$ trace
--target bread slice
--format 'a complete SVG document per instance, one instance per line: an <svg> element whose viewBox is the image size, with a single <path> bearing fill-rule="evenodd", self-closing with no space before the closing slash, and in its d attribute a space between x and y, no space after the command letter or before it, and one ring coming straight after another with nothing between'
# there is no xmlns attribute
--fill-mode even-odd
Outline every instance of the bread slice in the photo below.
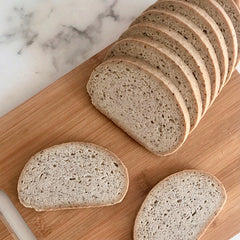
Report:
<svg viewBox="0 0 240 240"><path fill-rule="evenodd" d="M128 56L143 60L153 66L171 80L173 84L177 87L183 98L187 107L189 114L190 118L191 130L196 127L201 117L202 113L202 104L200 92L197 82L188 66L183 62L181 58L164 45L152 40L146 38L139 38L129 38L121 40L115 43L110 49L107 55L107 58L117 56Z"/></svg>
<svg viewBox="0 0 240 240"><path fill-rule="evenodd" d="M137 59L126 57L121 57L117 58L112 58L99 65L92 73L87 85L87 90L94 106L128 134L150 151L157 155L167 155L172 153L178 149L184 142L189 132L190 126L190 121L187 108L181 95L175 86L169 79L149 65Z"/></svg>
<svg viewBox="0 0 240 240"><path fill-rule="evenodd" d="M219 64L221 76L221 89L224 84L226 80L228 72L228 56L227 47L223 36L218 26L215 22L204 10L197 6L193 4L181 1L175 0L160 0L154 5L151 6L149 10L152 9L156 9L154 6L157 5L158 10L165 10L175 12L185 17L192 22L201 29L201 32L204 33L209 40L213 47L217 57Z"/></svg>
<svg viewBox="0 0 240 240"><path fill-rule="evenodd" d="M153 23L142 23L138 24L132 26L120 36L120 39L131 37L147 37L147 38L158 42L161 44L166 46L179 56L187 66L191 69L192 73L198 84L200 91L202 101L203 111L204 115L210 103L210 97L211 93L210 80L205 64L200 55L192 45L185 39L181 36L175 32L167 30L168 28L161 26L159 26Z"/></svg>
<svg viewBox="0 0 240 240"><path fill-rule="evenodd" d="M155 239L168 240L174 240L178 239L187 240L194 240L199 239L209 225L220 211L225 203L227 196L223 185L218 179L211 175L202 171L192 170L185 170L169 176L157 184L150 192L144 201L136 217L134 229L134 240L151 240Z"/></svg>
<svg viewBox="0 0 240 240"><path fill-rule="evenodd" d="M238 56L237 63L239 63L240 61L240 9L237 5L234 0L216 0L223 8L231 20L233 25L236 32L236 34L238 42Z"/></svg>
<svg viewBox="0 0 240 240"><path fill-rule="evenodd" d="M104 148L90 143L76 142L71 142L54 146L44 150L32 156L23 169L18 182L18 196L20 201L25 207L34 208L38 211L54 210L61 209L104 206L111 205L121 202L125 196L128 188L128 173L126 168L117 156Z"/></svg>
<svg viewBox="0 0 240 240"><path fill-rule="evenodd" d="M225 42L227 46L229 60L229 64L227 80L226 84L230 78L232 73L235 68L236 63L237 59L238 50L238 46L236 34L233 24L231 20L220 4L215 0L182 0L180 1L188 2L194 4L198 6L207 12L209 16L211 16L216 23L219 27L224 37Z"/></svg>
<svg viewBox="0 0 240 240"><path fill-rule="evenodd" d="M150 10L143 13L134 21L133 21L132 25L143 22L153 22L160 25L165 26L181 35L190 43L191 43L200 54L206 65L210 77L211 83L211 98L212 102L216 97L218 93L220 86L220 71L218 61L213 47L208 39L197 26L190 21L186 18L177 13L173 13L169 11L163 10Z"/></svg>

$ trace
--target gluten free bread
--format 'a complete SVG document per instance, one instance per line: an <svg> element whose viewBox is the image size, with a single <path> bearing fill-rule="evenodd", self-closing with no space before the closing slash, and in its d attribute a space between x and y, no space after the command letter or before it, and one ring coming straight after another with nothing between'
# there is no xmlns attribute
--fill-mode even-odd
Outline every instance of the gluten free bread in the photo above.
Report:
<svg viewBox="0 0 240 240"><path fill-rule="evenodd" d="M228 6L227 0L159 0L140 15L120 37L110 50L105 58L103 63L94 70L87 85L87 90L94 106L143 146L154 154L163 155L174 153L184 142L189 132L188 127L190 120L190 134L197 125L199 121L205 114L229 79L235 66L238 50L238 45L236 34L239 30L239 24L237 20L240 14L235 4L230 1Z"/></svg>
<svg viewBox="0 0 240 240"><path fill-rule="evenodd" d="M221 76L221 87L223 86L226 80L228 72L228 64L229 66L227 47L223 36L221 31L218 26L215 22L204 10L197 6L193 4L181 1L175 0L159 0L156 4L151 6L149 9L155 9L155 5L157 5L156 8L160 10L166 10L178 13L185 17L194 23L200 30L201 28L202 33L206 35L213 47L217 57L219 64Z"/></svg>
<svg viewBox="0 0 240 240"><path fill-rule="evenodd" d="M132 26L121 35L120 38L121 39L132 37L145 37L150 39L156 41L172 50L177 56L181 58L186 65L191 69L193 77L195 78L198 84L200 91L203 109L203 115L205 114L210 104L211 92L210 78L205 64L203 60L198 52L186 39L175 32L170 30L166 27L162 26L152 23L139 23L141 24L136 24Z"/></svg>
<svg viewBox="0 0 240 240"><path fill-rule="evenodd" d="M157 239L166 240L195 240L200 238L200 237L222 208L227 198L225 189L222 184L218 179L211 175L202 171L190 170L186 170L169 176L157 184L150 192L143 203L139 211L135 221L134 232L134 240L153 240Z"/></svg>
<svg viewBox="0 0 240 240"><path fill-rule="evenodd" d="M128 175L127 170L119 158L109 151L99 146L90 143L72 142L54 146L39 152L32 157L27 163L21 173L18 183L18 196L20 201L25 207L34 208L38 211L54 210L61 209L102 206L111 205L121 202L126 194L128 187Z"/></svg>
<svg viewBox="0 0 240 240"><path fill-rule="evenodd" d="M183 97L189 113L190 118L191 130L196 127L202 115L202 104L200 92L197 82L188 66L172 51L164 45L162 45L157 42L145 37L146 38L127 38L117 42L109 51L106 57L123 56L128 56L136 58L144 61L154 67L163 74L170 79L175 86L176 86Z"/></svg>
<svg viewBox="0 0 240 240"><path fill-rule="evenodd" d="M209 40L196 25L185 17L177 13L172 13L171 11L161 10L148 10L138 17L132 24L132 25L143 22L153 22L161 26L166 26L173 31L184 37L188 42L192 44L199 53L204 61L206 66L207 67L211 82L211 100L213 101L216 97L218 93L220 86L220 71L219 64L217 59L216 54Z"/></svg>
<svg viewBox="0 0 240 240"><path fill-rule="evenodd" d="M127 133L146 148L157 155L166 155L174 152L183 144L190 130L190 120L187 108L181 95L173 83L165 76L152 67L137 59L122 57L117 58L112 58L99 65L92 73L87 85L87 90L91 98L92 104L101 112L109 118Z"/></svg>
<svg viewBox="0 0 240 240"><path fill-rule="evenodd" d="M238 49L238 44L236 35L236 31L234 28L233 23L227 13L225 12L223 7L215 0L179 0L182 1L188 2L198 6L207 12L209 16L211 16L218 26L222 33L227 46L229 60L229 64L227 80L227 83L230 78L232 73L235 68L236 63L237 59ZM222 1L224 0L218 0L220 1L218 2Z"/></svg>
<svg viewBox="0 0 240 240"><path fill-rule="evenodd" d="M237 7L237 3L233 0L217 0L217 1L222 7L224 9L231 20L233 25L236 32L236 34L238 42L238 56L237 63L239 63L240 61L240 9L238 5Z"/></svg>

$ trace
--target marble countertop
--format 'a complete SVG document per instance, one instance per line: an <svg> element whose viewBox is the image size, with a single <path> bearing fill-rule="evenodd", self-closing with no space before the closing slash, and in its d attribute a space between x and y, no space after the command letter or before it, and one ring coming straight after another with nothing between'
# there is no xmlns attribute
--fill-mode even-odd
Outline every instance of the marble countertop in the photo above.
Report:
<svg viewBox="0 0 240 240"><path fill-rule="evenodd" d="M155 1L153 0L59 0L50 0L46 1L36 0L10 0L6 1L0 1L0 97L0 116L1 116L14 108L90 57L117 39L120 34L128 27L129 23L147 7Z"/></svg>
<svg viewBox="0 0 240 240"><path fill-rule="evenodd" d="M127 28L130 22L155 0L57 0L50 0L46 1L36 0L9 0L0 2L0 100L0 117L14 108L90 57L117 39L120 34ZM240 240L240 234L233 239Z"/></svg>

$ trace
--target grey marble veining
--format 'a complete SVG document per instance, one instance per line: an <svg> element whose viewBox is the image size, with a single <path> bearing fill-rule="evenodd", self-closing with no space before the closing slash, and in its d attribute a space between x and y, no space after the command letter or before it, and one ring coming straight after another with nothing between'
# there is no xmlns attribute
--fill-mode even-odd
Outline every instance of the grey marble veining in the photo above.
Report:
<svg viewBox="0 0 240 240"><path fill-rule="evenodd" d="M60 1L52 0L45 1L37 0L9 0L0 2L0 87L0 116L4 114L32 96L51 83L117 39L120 34L127 28L132 19L138 15L155 0L58 0Z"/></svg>

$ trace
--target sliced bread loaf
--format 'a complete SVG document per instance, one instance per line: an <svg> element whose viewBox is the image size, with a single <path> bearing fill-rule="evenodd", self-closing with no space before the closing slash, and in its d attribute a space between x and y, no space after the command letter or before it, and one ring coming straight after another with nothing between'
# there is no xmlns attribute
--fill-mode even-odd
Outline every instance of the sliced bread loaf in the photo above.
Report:
<svg viewBox="0 0 240 240"><path fill-rule="evenodd" d="M236 34L238 42L238 57L237 63L239 63L240 61L240 9L237 5L234 0L216 0L223 8L224 9L231 20L233 25L236 32Z"/></svg>
<svg viewBox="0 0 240 240"><path fill-rule="evenodd" d="M205 64L200 55L192 45L188 43L186 39L173 31L169 31L167 27L159 26L153 23L142 23L140 24L136 24L131 27L121 35L120 39L131 37L146 37L153 40L158 42L161 44L166 46L179 56L183 61L191 70L194 77L197 81L200 91L202 101L203 111L204 115L210 103L210 97L211 93L210 80Z"/></svg>
<svg viewBox="0 0 240 240"><path fill-rule="evenodd" d="M127 38L119 41L112 46L107 55L107 58L117 56L128 56L143 60L153 66L171 80L173 84L177 87L183 98L187 107L189 114L190 118L191 130L197 125L201 117L202 113L202 104L200 92L197 82L188 66L171 50L164 45L162 45L158 42L151 40L148 38L136 38Z"/></svg>
<svg viewBox="0 0 240 240"><path fill-rule="evenodd" d="M238 44L235 30L233 24L231 20L220 4L215 0L181 0L187 2L192 3L200 7L206 11L213 19L219 27L224 37L225 43L226 43L228 52L229 62L228 74L226 84L230 78L232 73L235 68L236 63L237 59L238 49Z"/></svg>
<svg viewBox="0 0 240 240"><path fill-rule="evenodd" d="M21 203L26 207L34 208L38 211L54 210L71 208L92 207L111 205L121 202L126 194L128 187L128 175L127 170L119 158L109 151L99 146L90 143L72 142L54 146L44 150L34 155L27 163L21 173L18 183L18 196Z"/></svg>
<svg viewBox="0 0 240 240"><path fill-rule="evenodd" d="M222 208L226 200L226 192L223 186L219 180L213 176L202 171L190 170L185 170L169 176L157 184L150 192L144 201L139 211L135 221L134 232L134 240L153 240L157 239L166 240L194 240L199 239L208 226L215 218Z"/></svg>
<svg viewBox="0 0 240 240"><path fill-rule="evenodd" d="M187 108L181 95L175 86L169 79L149 65L137 59L122 57L120 58L112 58L99 65L92 73L87 85L87 90L95 107L120 127L128 134L150 151L158 155L166 155L174 152L183 144L189 132L190 126L190 121Z"/></svg>
<svg viewBox="0 0 240 240"><path fill-rule="evenodd" d="M218 61L213 47L208 39L196 25L186 18L177 13L172 12L164 10L150 10L145 12L136 19L132 24L132 25L143 22L153 22L159 25L165 26L181 35L190 43L191 43L200 54L205 63L208 70L211 82L211 98L212 102L216 97L218 93L220 86L220 71Z"/></svg>
<svg viewBox="0 0 240 240"><path fill-rule="evenodd" d="M227 78L228 70L228 56L227 47L223 36L218 26L212 18L201 8L193 4L181 1L175 0L160 0L156 4L158 10L165 10L175 12L180 14L188 19L201 29L201 32L205 34L209 40L213 47L217 57L219 64L221 76L221 89ZM150 9L155 9L153 4Z"/></svg>

